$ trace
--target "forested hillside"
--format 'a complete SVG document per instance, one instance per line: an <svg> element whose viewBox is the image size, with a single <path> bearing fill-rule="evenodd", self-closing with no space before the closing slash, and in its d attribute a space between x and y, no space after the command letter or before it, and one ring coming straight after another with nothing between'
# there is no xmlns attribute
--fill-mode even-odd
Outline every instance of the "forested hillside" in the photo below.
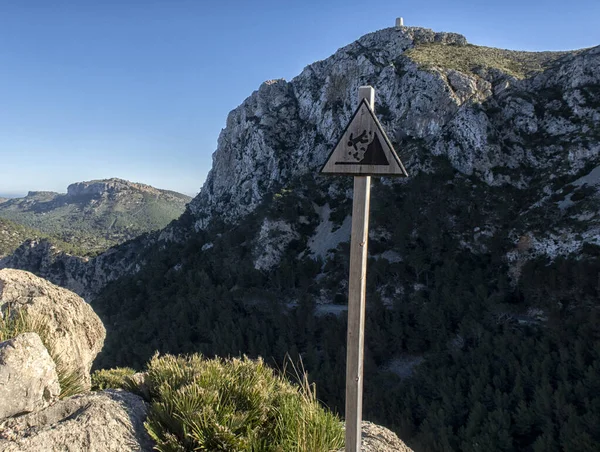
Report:
<svg viewBox="0 0 600 452"><path fill-rule="evenodd" d="M596 391L600 382L597 302L600 248L588 245L579 257L535 258L523 265L519 282L511 286L505 254L514 245L495 236L483 241L486 253L473 253L452 233L459 229L469 231L490 215L506 232L515 225L517 208L504 202L507 187L482 187L475 198L468 192L474 182L445 166L447 170L414 177L406 185L377 183L373 188L372 229L394 226L391 238L372 238L368 277L368 307L366 333L365 418L391 426L415 450L490 450L595 450L600 443L597 429L600 403ZM303 215L314 210L312 202L325 202L325 194L306 177L285 195L271 201L246 218L241 228L224 226L201 232L184 244L156 250L144 271L109 286L93 303L108 327L107 344L97 366L141 365L155 350L185 352L200 351L210 356L247 355L267 357L272 364L281 365L287 353L303 362L318 385L320 398L331 407L343 413L346 316L328 313L330 305L317 305L323 298L344 304L349 244L343 242L327 261L298 254L307 248L306 234L289 245L278 266L266 273L253 266L252 244L264 216L297 223ZM449 220L479 202L481 209L457 223ZM391 251L404 259L392 262L379 254ZM304 220L307 232L313 226ZM350 213L349 203L341 210ZM324 188L331 182L319 180Z"/></svg>
<svg viewBox="0 0 600 452"><path fill-rule="evenodd" d="M0 218L0 259L11 254L24 242L33 239L38 239L47 240L51 245L59 248L64 252L73 253L78 251L77 247L54 237L31 228L6 219Z"/></svg>
<svg viewBox="0 0 600 452"><path fill-rule="evenodd" d="M10 221L6 220L0 218L0 258L12 252L25 240L30 237L35 236L35 231Z"/></svg>

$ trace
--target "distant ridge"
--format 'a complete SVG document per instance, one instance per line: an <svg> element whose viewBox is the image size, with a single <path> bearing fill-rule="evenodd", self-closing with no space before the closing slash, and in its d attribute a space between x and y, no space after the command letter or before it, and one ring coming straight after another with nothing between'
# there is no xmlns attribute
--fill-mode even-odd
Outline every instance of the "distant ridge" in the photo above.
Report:
<svg viewBox="0 0 600 452"><path fill-rule="evenodd" d="M26 227L35 229L43 234L71 244L76 254L95 254L146 232L163 228L171 221L179 217L191 197L173 191L158 189L149 185L115 178L72 183L68 186L67 193L59 193L48 191L29 191L26 196L19 198L0 198L0 217Z"/></svg>

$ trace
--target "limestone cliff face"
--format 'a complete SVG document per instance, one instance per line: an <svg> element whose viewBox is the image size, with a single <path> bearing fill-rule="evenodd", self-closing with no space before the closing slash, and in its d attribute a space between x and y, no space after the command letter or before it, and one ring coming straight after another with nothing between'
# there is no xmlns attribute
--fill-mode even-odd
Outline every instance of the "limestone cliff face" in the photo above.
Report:
<svg viewBox="0 0 600 452"><path fill-rule="evenodd" d="M88 301L96 295L98 291L108 283L117 279L123 275L137 271L143 263L140 257L140 253L143 248L153 243L152 235L143 237L142 240L129 242L117 248L112 248L98 256L91 259L71 255L60 250L48 240L27 240L11 255L0 260L0 268L12 268L24 270L31 272L78 294Z"/></svg>
<svg viewBox="0 0 600 452"><path fill-rule="evenodd" d="M378 102L385 104L386 111L399 116L410 114L405 120L418 136L425 134L430 120L421 116L423 110L429 111L429 105L436 102L440 115L447 116L446 107L457 102L444 97L442 81L428 73L419 71L409 60L399 60L405 51L418 43L437 43L451 45L466 45L464 36L451 33L440 33L418 28L406 28L402 30L388 29L370 34L339 50L331 57L306 67L301 74L289 82L282 80L267 81L237 108L228 115L226 127L220 135L217 149L213 156L213 167L200 193L190 204L190 209L198 217L197 228L205 227L214 214L231 221L253 210L267 192L300 174L315 170L320 166L351 115L356 104L358 87L369 83L378 89ZM438 92L435 97L424 103L418 99L415 110L415 91L431 90ZM411 74L404 79L397 66L407 68Z"/></svg>
<svg viewBox="0 0 600 452"><path fill-rule="evenodd" d="M490 52L497 50L483 48L477 55L482 61L467 61L465 67L458 70L432 59L423 65L418 57L421 47L443 54L446 48L456 52L474 52L463 36L450 33L437 33L421 28L402 27L382 30L365 36L338 51L329 58L306 67L301 74L289 82L278 80L266 82L239 107L230 113L213 157L213 167L201 192L189 206L197 219L196 228L205 228L213 216L232 221L254 210L268 192L299 174L316 173L348 121L357 103L357 88L368 83L376 88L376 111L412 172L428 169L430 155L447 157L455 168L467 175L474 174L490 185L510 184L526 187L531 179L519 171L510 175L511 170L527 168L573 174L600 153L598 141L590 142L587 136L600 115L595 98L585 90L600 83L600 48L574 53L541 54L497 51L521 70L519 74L506 70Z"/></svg>

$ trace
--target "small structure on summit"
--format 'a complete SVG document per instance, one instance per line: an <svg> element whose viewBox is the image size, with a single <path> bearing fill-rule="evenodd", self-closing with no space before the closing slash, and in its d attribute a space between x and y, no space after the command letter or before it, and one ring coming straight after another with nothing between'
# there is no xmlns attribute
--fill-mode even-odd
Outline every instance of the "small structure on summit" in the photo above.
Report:
<svg viewBox="0 0 600 452"><path fill-rule="evenodd" d="M396 19L395 26L398 28L404 26L403 19L403 17L399 17L397 18Z"/></svg>

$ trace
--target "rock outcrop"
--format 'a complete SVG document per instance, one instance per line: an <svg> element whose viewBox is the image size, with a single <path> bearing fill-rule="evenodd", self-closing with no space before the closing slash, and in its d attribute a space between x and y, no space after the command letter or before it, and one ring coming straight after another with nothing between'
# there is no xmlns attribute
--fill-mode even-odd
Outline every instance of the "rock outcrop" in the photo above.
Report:
<svg viewBox="0 0 600 452"><path fill-rule="evenodd" d="M370 422L363 422L362 427L362 450L365 452L412 452L412 449L407 446L398 436L388 429Z"/></svg>
<svg viewBox="0 0 600 452"><path fill-rule="evenodd" d="M9 417L40 410L57 400L60 393L60 388L54 362L39 337L36 333L24 333L4 342L0 343L0 420Z"/></svg>
<svg viewBox="0 0 600 452"><path fill-rule="evenodd" d="M143 265L142 251L147 247L155 243L155 233L111 249L92 259L79 257L66 253L58 248L49 240L25 240L13 254L0 260L0 268L16 268L31 272L55 284L74 292L89 301L108 283L115 280L124 275L134 273Z"/></svg>
<svg viewBox="0 0 600 452"><path fill-rule="evenodd" d="M102 348L106 334L104 326L89 304L74 293L54 285L28 272L10 269L2 269L0 273L0 311L4 315L15 315L22 311L29 316L43 319L47 329L47 338L53 345L54 351L66 367L81 373L85 386L90 387L90 371L93 361Z"/></svg>
<svg viewBox="0 0 600 452"><path fill-rule="evenodd" d="M389 429L367 421L362 421L361 450L363 452L412 452L414 451L410 448L391 431ZM346 449L342 449L338 452L344 452Z"/></svg>
<svg viewBox="0 0 600 452"><path fill-rule="evenodd" d="M102 347L105 335L104 327L89 305L76 295L22 270L0 269L0 319L5 321L12 317L23 315L17 324L43 331L44 339L52 347L52 357L37 333L26 332L0 343L0 451L10 452L69 451L73 452L152 451L153 444L143 425L147 414L147 406L141 397L121 390L109 390L97 393L89 393L58 400L61 390L54 360L58 358L68 370L77 370L89 390L90 376L89 372L93 360ZM3 325L11 329L12 321Z"/></svg>
<svg viewBox="0 0 600 452"><path fill-rule="evenodd" d="M141 193L149 196L153 196L157 199L159 198L183 205L187 201L191 200L189 196L168 190L159 189L146 184L138 183L116 178L97 180L73 183L67 187L67 197L72 198L76 198L84 196L109 196L113 195L120 196L127 196L136 193Z"/></svg>
<svg viewBox="0 0 600 452"><path fill-rule="evenodd" d="M24 314L16 324L23 328L39 329L52 349L52 357L37 333L26 332L0 343L0 451L9 452L69 451L73 452L152 451L153 444L143 425L147 414L147 406L141 397L121 390L109 390L101 392L81 394L58 401L61 390L55 361L58 357L67 370L77 370L89 390L91 364L104 343L105 329L89 305L76 295L22 270L0 269L0 321ZM13 323L6 322L9 332Z"/></svg>
<svg viewBox="0 0 600 452"><path fill-rule="evenodd" d="M0 450L6 452L29 452L52 451L86 452L90 451L101 452L149 452L153 450L153 444L143 425L147 411L146 403L139 396L120 390L107 390L102 392L79 395L59 402L41 411L7 420L0 424Z"/></svg>

